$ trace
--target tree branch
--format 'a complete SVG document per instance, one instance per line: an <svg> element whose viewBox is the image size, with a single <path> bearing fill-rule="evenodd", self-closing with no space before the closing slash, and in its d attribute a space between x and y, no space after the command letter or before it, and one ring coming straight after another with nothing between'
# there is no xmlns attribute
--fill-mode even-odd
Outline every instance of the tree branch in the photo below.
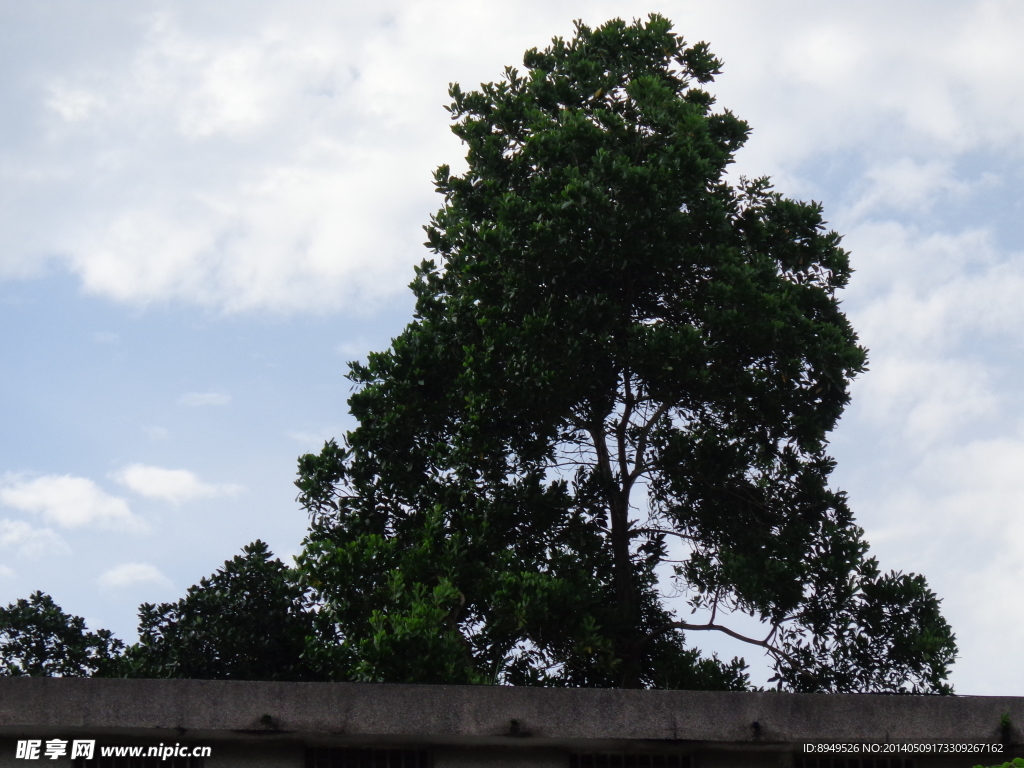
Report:
<svg viewBox="0 0 1024 768"><path fill-rule="evenodd" d="M647 468L643 460L643 456L646 451L648 436L656 423L668 410L671 404L663 403L655 411L651 418L643 425L638 436L634 469L627 480L631 486L635 481Z"/></svg>
<svg viewBox="0 0 1024 768"><path fill-rule="evenodd" d="M629 495L632 484L631 478L632 474L629 471L626 447L626 433L635 405L629 373L626 370L623 374L625 392L623 413L615 428L618 453L619 470L622 484L621 489L624 494ZM639 466L639 455L636 462Z"/></svg>
<svg viewBox="0 0 1024 768"><path fill-rule="evenodd" d="M700 625L678 621L669 623L669 628L675 628L693 631L719 631L735 639L757 646L765 648L769 653L796 666L797 662L794 658L766 640L760 640L743 635L723 625L711 623Z"/></svg>
<svg viewBox="0 0 1024 768"><path fill-rule="evenodd" d="M676 537L688 540L693 540L694 537L677 531L657 528L646 527L644 528L638 528L634 530L640 534L662 534L676 536Z"/></svg>

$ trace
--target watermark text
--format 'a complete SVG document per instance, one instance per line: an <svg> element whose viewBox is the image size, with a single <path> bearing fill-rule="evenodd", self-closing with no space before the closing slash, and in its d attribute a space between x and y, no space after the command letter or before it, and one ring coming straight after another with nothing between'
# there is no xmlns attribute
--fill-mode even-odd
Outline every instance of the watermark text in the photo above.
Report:
<svg viewBox="0 0 1024 768"><path fill-rule="evenodd" d="M93 760L98 750L100 757L142 757L157 758L163 761L173 758L190 758L211 757L212 748L208 746L183 745L179 743L147 746L114 746L102 745L97 749L96 740L75 740L56 738L52 739L35 739L17 740L16 759L32 760L47 759L55 760L64 757L78 759Z"/></svg>

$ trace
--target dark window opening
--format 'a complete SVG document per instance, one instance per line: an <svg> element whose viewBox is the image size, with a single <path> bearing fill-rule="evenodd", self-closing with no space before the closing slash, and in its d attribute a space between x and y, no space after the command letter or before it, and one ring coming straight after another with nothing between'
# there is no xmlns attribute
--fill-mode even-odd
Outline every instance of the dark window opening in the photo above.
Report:
<svg viewBox="0 0 1024 768"><path fill-rule="evenodd" d="M914 768L914 760L899 758L819 757L796 756L794 760L794 768Z"/></svg>
<svg viewBox="0 0 1024 768"><path fill-rule="evenodd" d="M690 768L690 760L688 756L676 754L618 753L591 753L587 754L569 754L569 768Z"/></svg>
<svg viewBox="0 0 1024 768"><path fill-rule="evenodd" d="M204 768L204 759L200 757L169 757L165 759L158 756L105 756L99 755L91 759L77 758L72 761L74 768ZM95 752L99 752L98 746Z"/></svg>
<svg viewBox="0 0 1024 768"><path fill-rule="evenodd" d="M432 768L429 753L424 750L394 749L323 748L311 748L306 750L306 768Z"/></svg>

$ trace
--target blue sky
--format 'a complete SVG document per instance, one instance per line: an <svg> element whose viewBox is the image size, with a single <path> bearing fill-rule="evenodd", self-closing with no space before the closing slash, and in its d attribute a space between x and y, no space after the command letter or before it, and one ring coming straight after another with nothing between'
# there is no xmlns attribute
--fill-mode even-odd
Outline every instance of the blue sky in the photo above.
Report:
<svg viewBox="0 0 1024 768"><path fill-rule="evenodd" d="M923 572L942 599L962 648L953 679L960 693L1021 694L1024 668L1014 660L1023 641L1024 475L1022 180L1024 173L1024 6L1014 2L888 2L512 0L506 3L389 1L373 4L301 0L285 5L256 0L209 3L54 0L0 5L0 547L0 602L43 588L67 609L131 639L138 603L173 599L257 536L284 557L296 553L307 521L294 502L294 459L347 428L345 362L384 347L409 318L411 266L424 256L422 226L438 204L430 183L434 166L461 163L462 149L448 130L446 85L495 79L527 49L571 32L575 17L593 24L660 11L691 41L706 39L726 64L713 92L755 129L734 173L771 176L784 194L823 202L829 223L844 235L857 272L843 302L872 357L831 445L839 464L834 484L845 489L883 567ZM763 680L760 658L723 640L715 648L745 655Z"/></svg>

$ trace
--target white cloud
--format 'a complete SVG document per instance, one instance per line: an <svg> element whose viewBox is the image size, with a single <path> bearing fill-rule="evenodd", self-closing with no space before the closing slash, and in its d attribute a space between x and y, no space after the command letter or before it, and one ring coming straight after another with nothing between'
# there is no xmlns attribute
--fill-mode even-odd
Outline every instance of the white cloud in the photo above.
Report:
<svg viewBox="0 0 1024 768"><path fill-rule="evenodd" d="M1017 384L1020 366L1019 328L1024 324L1024 257L1000 245L997 228L989 221L959 229L935 220L924 226L897 220L901 212L928 210L931 195L970 196L979 186L959 188L948 167L907 166L893 172L906 174L905 182L870 187L845 240L857 271L844 302L854 326L871 352L870 370L854 385L853 403L837 434L837 484L849 492L852 504L883 567L923 572L944 603L944 613L956 632L961 653L952 675L961 693L1010 693L1024 683L1024 673L1007 673L991 660L1024 643L1024 606L1011 576L1024 568L1024 510L1019 483L1024 469L1024 405Z"/></svg>
<svg viewBox="0 0 1024 768"><path fill-rule="evenodd" d="M956 429L975 424L982 419L998 416L1002 402L988 371L980 367L966 368L957 360L938 358L921 358L910 355L879 355L873 363L871 372L857 391L857 396L863 403L862 412L871 419L905 450L910 447L920 450L956 433Z"/></svg>
<svg viewBox="0 0 1024 768"><path fill-rule="evenodd" d="M369 6L301 2L287 15L272 3L249 3L231 26L209 19L198 9L147 15L97 56L42 57L60 37L37 39L30 54L35 111L15 110L28 124L43 126L9 163L4 182L46 208L55 225L29 227L30 216L13 218L5 254L6 272L21 274L55 252L90 292L133 303L179 300L229 310L358 311L405 290L411 264L423 257L421 226L439 203L430 186L430 171L443 161L458 165L464 150L446 131L446 83L499 78L503 65L519 63L523 49L571 32L571 18L598 23L612 16L643 17L651 8L642 2L518 0L513 6L395 0ZM961 187L947 159L972 151L1017 153L1024 133L1024 106L1008 95L1024 87L1016 43L1024 26L1024 10L1010 2L934 6L916 2L808 6L800 2L667 3L662 9L689 39L708 39L727 65L716 87L721 103L753 122L754 138L739 162L747 170L796 179L795 166L825 152L873 150L878 156L865 179L888 189L875 197L905 205L926 203L930 180L950 191Z"/></svg>
<svg viewBox="0 0 1024 768"><path fill-rule="evenodd" d="M231 396L225 393L217 392L191 392L183 395L179 399L180 404L192 407L213 406L222 406L231 403Z"/></svg>
<svg viewBox="0 0 1024 768"><path fill-rule="evenodd" d="M104 99L86 89L69 86L62 82L56 81L49 85L50 96L45 103L64 120L70 122L79 122L85 120L99 108L104 105Z"/></svg>
<svg viewBox="0 0 1024 768"><path fill-rule="evenodd" d="M235 495L243 490L240 486L227 484L211 484L203 482L192 472L185 470L177 470L139 464L132 464L115 473L113 477L116 481L136 493L145 497L164 500L177 503L203 498Z"/></svg>
<svg viewBox="0 0 1024 768"><path fill-rule="evenodd" d="M68 158L70 177L83 173L108 190L102 208L86 202L89 213L69 224L54 246L88 291L132 303L177 299L234 310L256 308L323 310L345 301L353 308L403 289L410 264L419 255L426 210L415 219L406 215L410 201L431 199L429 170L444 158L422 158L421 83L383 82L369 73L392 58L394 50L372 48L387 37L380 28L369 39L345 32L361 11L342 12L348 23L334 24L303 12L286 19L269 7L257 8L245 31L216 35L171 14L154 15L146 31L109 69L89 67L74 75L59 73L48 88L52 135L60 147L90 146ZM446 128L442 103L446 79L442 76L430 87L434 126L425 136L443 135ZM101 176L86 170L101 165ZM397 214L406 224L394 227Z"/></svg>
<svg viewBox="0 0 1024 768"><path fill-rule="evenodd" d="M13 570L9 567L5 565L0 565L0 579L9 579L14 578L15 574Z"/></svg>
<svg viewBox="0 0 1024 768"><path fill-rule="evenodd" d="M105 345L112 345L119 344L121 340L120 335L114 332L101 331L93 333L92 338L95 343Z"/></svg>
<svg viewBox="0 0 1024 768"><path fill-rule="evenodd" d="M0 519L0 547L16 550L21 556L30 557L36 557L68 554L70 550L61 537L52 530L44 528L36 528L22 520Z"/></svg>
<svg viewBox="0 0 1024 768"><path fill-rule="evenodd" d="M0 503L20 510L39 514L46 520L65 528L76 528L93 525L109 529L130 530L143 530L147 527L140 518L133 514L125 500L109 495L90 479L65 475L52 475L39 477L32 480L22 480L19 476L7 475L0 486Z"/></svg>
<svg viewBox="0 0 1024 768"><path fill-rule="evenodd" d="M171 582L164 576L160 570L151 564L143 563L126 563L115 567L105 572L97 580L103 586L109 588L121 588L143 583L151 583L163 586L170 586Z"/></svg>
<svg viewBox="0 0 1024 768"><path fill-rule="evenodd" d="M825 151L854 149L884 156L891 153L960 153L997 150L1020 157L1017 147L1024 132L1024 109L1011 97L1024 83L1018 48L1010 43L1024 27L1024 11L1019 4L1004 2L945 4L941 11L923 2L888 3L875 2L822 6L809 14L804 3L722 3L720 16L703 9L711 42L726 61L726 74L718 89L741 116L753 122L756 153L773 164L797 162ZM742 7L742 22L735 12Z"/></svg>
<svg viewBox="0 0 1024 768"><path fill-rule="evenodd" d="M294 430L287 432L287 437L291 440L309 447L310 450L319 449L329 439L336 438L345 431L340 428L332 431L323 430L317 431Z"/></svg>
<svg viewBox="0 0 1024 768"><path fill-rule="evenodd" d="M958 177L950 160L918 160L908 156L873 163L864 174L867 190L843 218L856 220L871 214L890 215L905 211L926 211L931 209L942 195L954 195L965 198L980 184L991 183L992 177L986 175L978 182L971 184Z"/></svg>
<svg viewBox="0 0 1024 768"><path fill-rule="evenodd" d="M863 69L870 51L867 45L868 38L857 34L850 29L831 23L797 32L790 44L781 51L781 66L790 73L792 80L808 83L820 88L829 88L835 83L849 78Z"/></svg>
<svg viewBox="0 0 1024 768"><path fill-rule="evenodd" d="M1019 589L1020 574L1024 569L1024 496L1020 493L1024 454L1024 438L1019 435L967 441L938 447L919 459L904 479L875 500L880 506L869 515L868 536L885 565L926 573L932 588L944 599L944 613L956 632L961 653L953 672L964 693L1010 691L1020 687L1021 675L1017 669L1008 670L990 662L994 654L1013 653L1024 641L1024 593ZM884 475L874 479L885 483Z"/></svg>
<svg viewBox="0 0 1024 768"><path fill-rule="evenodd" d="M1004 251L995 244L992 228L973 228L954 233L935 232L892 220L855 225L850 230L844 244L852 250L856 272L850 288L845 292L844 304L869 348L888 354L968 354L982 336L1012 344L1024 319L1024 253Z"/></svg>
<svg viewBox="0 0 1024 768"><path fill-rule="evenodd" d="M154 425L143 428L145 433L152 441L164 441L169 439L170 435L170 431L163 427Z"/></svg>

